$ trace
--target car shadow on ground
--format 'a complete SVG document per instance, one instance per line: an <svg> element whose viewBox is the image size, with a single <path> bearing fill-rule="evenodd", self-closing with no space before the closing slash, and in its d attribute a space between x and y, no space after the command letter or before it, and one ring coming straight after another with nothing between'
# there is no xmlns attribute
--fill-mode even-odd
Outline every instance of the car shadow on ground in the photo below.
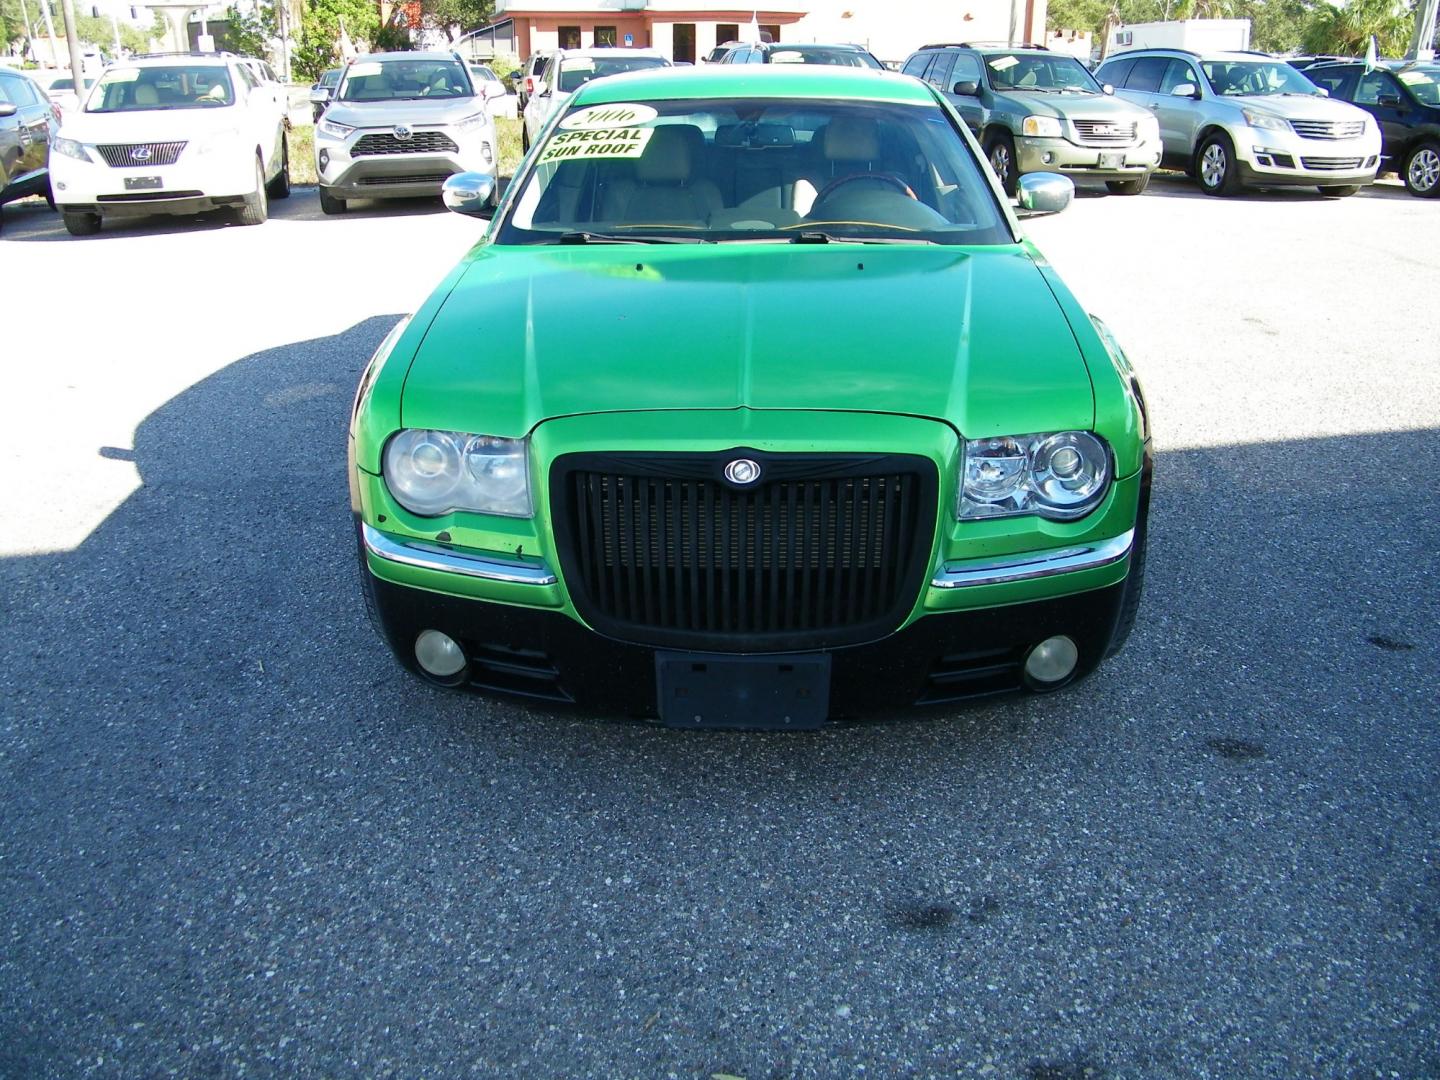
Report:
<svg viewBox="0 0 1440 1080"><path fill-rule="evenodd" d="M1346 201L1365 198L1409 197L1403 186L1394 180L1382 181L1361 188L1359 192L1343 199L1322 195L1318 188L1309 187L1247 188L1234 195L1218 197L1204 193L1195 180L1178 171L1162 170L1154 173L1144 196L1208 200L1220 204L1235 202L1267 202L1281 204L1310 203L1320 201Z"/></svg>
<svg viewBox="0 0 1440 1080"><path fill-rule="evenodd" d="M75 550L1 559L0 905L8 925L0 990L0 1074L67 1074L100 1060L115 1074L341 1071L555 1075L853 1075L857 1070L949 1076L988 1059L1002 1076L1221 1073L1300 1075L1359 1061L1419 1076L1433 1047L1414 974L1434 962L1434 821L1435 552L1440 549L1437 431L1421 431L1162 452L1157 466L1147 595L1129 648L1089 680L1062 693L949 709L917 722L849 726L808 735L681 732L550 713L435 690L398 669L363 616L343 462L352 386L395 315L241 359L167 403L105 457L133 460L143 485Z"/></svg>

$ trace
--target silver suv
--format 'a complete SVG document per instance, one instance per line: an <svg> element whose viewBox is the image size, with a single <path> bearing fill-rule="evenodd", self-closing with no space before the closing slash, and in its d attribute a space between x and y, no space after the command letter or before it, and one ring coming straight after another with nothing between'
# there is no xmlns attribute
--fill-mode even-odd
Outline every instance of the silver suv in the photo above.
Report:
<svg viewBox="0 0 1440 1080"><path fill-rule="evenodd" d="M1287 63L1260 54L1231 52L1198 53L1176 49L1147 49L1128 52L1107 61L1096 71L1097 80L1115 86L1117 95L1152 110L1159 121L1164 163L1193 175L1207 195L1233 195L1243 187L1316 186L1326 195L1347 197L1373 181L1380 162L1380 132L1374 120L1362 110L1342 102L1328 100L1325 93Z"/></svg>
<svg viewBox="0 0 1440 1080"><path fill-rule="evenodd" d="M496 142L494 124L463 60L455 53L417 51L360 56L346 67L329 105L315 128L315 149L321 210L327 214L343 213L348 199L439 196L444 181L454 174L470 171L494 172Z"/></svg>

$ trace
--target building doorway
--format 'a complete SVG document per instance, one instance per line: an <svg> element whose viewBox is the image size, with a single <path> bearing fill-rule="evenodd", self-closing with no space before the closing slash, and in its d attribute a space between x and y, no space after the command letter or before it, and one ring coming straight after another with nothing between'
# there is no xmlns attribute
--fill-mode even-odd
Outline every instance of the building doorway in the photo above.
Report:
<svg viewBox="0 0 1440 1080"><path fill-rule="evenodd" d="M685 63L694 64L696 57L695 49L696 33L696 25L689 23L675 23L673 27L673 49L672 58L675 63Z"/></svg>

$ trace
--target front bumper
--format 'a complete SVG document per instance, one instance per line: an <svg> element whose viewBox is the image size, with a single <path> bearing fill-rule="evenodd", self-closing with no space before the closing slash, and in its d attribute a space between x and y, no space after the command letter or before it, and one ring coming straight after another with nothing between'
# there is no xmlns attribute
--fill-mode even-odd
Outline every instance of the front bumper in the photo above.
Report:
<svg viewBox="0 0 1440 1080"><path fill-rule="evenodd" d="M255 154L216 153L200 155L193 146L187 146L173 164L115 168L99 162L81 160L52 152L50 170L55 201L62 210L96 212L106 216L132 216L154 214L192 214L240 204L256 190ZM158 181L159 187L137 188L130 185L143 178L151 182Z"/></svg>
<svg viewBox="0 0 1440 1080"><path fill-rule="evenodd" d="M1242 183L1255 186L1346 186L1373 182L1381 161L1381 149L1378 134L1355 139L1335 140L1306 139L1280 130L1246 128L1235 141Z"/></svg>
<svg viewBox="0 0 1440 1080"><path fill-rule="evenodd" d="M455 145L456 150L353 155L352 151L363 136L386 132L391 129L357 129L343 141L317 134L315 147L318 182L338 198L407 198L439 195L445 179L465 171L493 171L495 167L495 137L493 127L485 124L474 132L459 134L449 129L443 129ZM443 130L427 128L417 130L417 135Z"/></svg>
<svg viewBox="0 0 1440 1080"><path fill-rule="evenodd" d="M1135 179L1152 171L1158 166L1162 154L1159 140L1137 142L1128 146L1091 146L1078 144L1061 137L1033 137L1021 136L1015 140L1018 166L1021 173L1045 171L1098 179Z"/></svg>

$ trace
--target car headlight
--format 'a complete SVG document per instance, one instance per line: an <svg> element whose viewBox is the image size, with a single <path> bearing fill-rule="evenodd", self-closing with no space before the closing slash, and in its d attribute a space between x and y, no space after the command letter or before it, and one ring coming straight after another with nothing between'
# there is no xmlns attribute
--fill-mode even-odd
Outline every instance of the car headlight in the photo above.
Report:
<svg viewBox="0 0 1440 1080"><path fill-rule="evenodd" d="M322 118L316 129L320 134L336 139L345 140L356 128Z"/></svg>
<svg viewBox="0 0 1440 1080"><path fill-rule="evenodd" d="M1287 131L1291 129L1288 122L1278 116L1246 108L1241 110L1245 121L1249 126L1259 129Z"/></svg>
<svg viewBox="0 0 1440 1080"><path fill-rule="evenodd" d="M79 160L94 163L95 159L89 152L87 145L69 138L56 137L51 142L51 152Z"/></svg>
<svg viewBox="0 0 1440 1080"><path fill-rule="evenodd" d="M469 133L477 130L483 126L486 118L486 114L482 112L463 118L454 125L457 131L463 133Z"/></svg>
<svg viewBox="0 0 1440 1080"><path fill-rule="evenodd" d="M1147 114L1139 119L1137 126L1137 133L1141 141L1151 141L1158 140L1160 131L1158 120L1155 116Z"/></svg>
<svg viewBox="0 0 1440 1080"><path fill-rule="evenodd" d="M387 443L382 468L389 490L403 507L420 516L435 516L458 510L525 518L532 514L526 441L447 431L408 429L398 433Z"/></svg>
<svg viewBox="0 0 1440 1080"><path fill-rule="evenodd" d="M999 437L966 441L956 513L962 519L990 518L1031 514L1054 520L1071 520L1087 514L1099 504L1108 489L1111 470L1109 449L1101 438L1087 431L1067 431L1008 437Z"/></svg>
<svg viewBox="0 0 1440 1080"><path fill-rule="evenodd" d="M1061 122L1057 117L1030 115L1024 118L1022 125L1022 134L1026 136L1047 137L1059 137L1063 134Z"/></svg>

